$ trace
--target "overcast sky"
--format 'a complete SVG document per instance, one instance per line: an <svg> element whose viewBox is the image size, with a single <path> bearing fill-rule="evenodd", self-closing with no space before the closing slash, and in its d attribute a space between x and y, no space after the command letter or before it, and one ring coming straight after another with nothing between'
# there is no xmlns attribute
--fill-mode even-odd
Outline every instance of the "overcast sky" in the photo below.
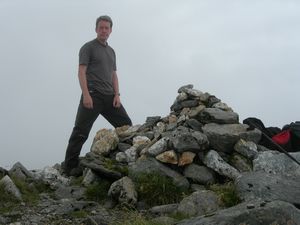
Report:
<svg viewBox="0 0 300 225"><path fill-rule="evenodd" d="M72 129L81 92L77 79L78 57L79 48L86 42L95 38L95 21L98 16L105 14L112 16L114 27L108 43L116 50L121 99L134 124L143 124L147 116L167 116L170 112L170 107L177 95L178 87L187 84L193 84L194 88L214 95L233 108L240 115L240 122L247 117L256 117L262 120L266 126L275 126L279 127L300 119L299 95L300 73L300 2L289 0L185 0L113 0L109 1L97 0L0 0L0 59L1 63L0 78L1 123L0 138L0 167L10 168L14 163L19 161L29 169L39 169L63 161L68 140ZM92 140L97 130L112 127L100 116L92 129L89 139L84 146L81 155L85 155L89 151Z"/></svg>

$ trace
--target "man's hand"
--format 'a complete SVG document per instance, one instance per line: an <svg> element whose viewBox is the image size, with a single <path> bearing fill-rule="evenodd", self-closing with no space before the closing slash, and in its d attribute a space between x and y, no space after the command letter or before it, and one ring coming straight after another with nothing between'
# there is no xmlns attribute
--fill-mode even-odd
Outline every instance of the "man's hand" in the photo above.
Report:
<svg viewBox="0 0 300 225"><path fill-rule="evenodd" d="M119 108L121 105L120 96L119 95L115 95L113 101L113 107Z"/></svg>
<svg viewBox="0 0 300 225"><path fill-rule="evenodd" d="M84 107L88 108L89 109L93 109L93 101L90 95L89 94L85 96L83 96L83 103Z"/></svg>

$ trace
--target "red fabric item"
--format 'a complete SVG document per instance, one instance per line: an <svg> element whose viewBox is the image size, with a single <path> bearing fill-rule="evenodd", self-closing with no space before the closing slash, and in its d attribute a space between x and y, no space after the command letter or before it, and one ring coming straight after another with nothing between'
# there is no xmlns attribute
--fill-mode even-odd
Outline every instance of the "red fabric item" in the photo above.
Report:
<svg viewBox="0 0 300 225"><path fill-rule="evenodd" d="M289 130L285 130L273 136L272 139L274 142L280 145L284 145L288 143L289 142L291 137L290 130L288 129Z"/></svg>

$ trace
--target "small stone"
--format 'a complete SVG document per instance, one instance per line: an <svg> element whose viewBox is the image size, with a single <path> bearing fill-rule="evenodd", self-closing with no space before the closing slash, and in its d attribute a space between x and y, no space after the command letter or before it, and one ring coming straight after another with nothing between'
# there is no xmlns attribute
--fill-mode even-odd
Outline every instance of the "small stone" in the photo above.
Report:
<svg viewBox="0 0 300 225"><path fill-rule="evenodd" d="M192 163L196 155L195 153L191 152L183 152L180 157L178 164L178 166L182 166L187 165Z"/></svg>
<svg viewBox="0 0 300 225"><path fill-rule="evenodd" d="M250 203L248 204L247 205L247 209L251 209L255 208L255 205L251 203Z"/></svg>

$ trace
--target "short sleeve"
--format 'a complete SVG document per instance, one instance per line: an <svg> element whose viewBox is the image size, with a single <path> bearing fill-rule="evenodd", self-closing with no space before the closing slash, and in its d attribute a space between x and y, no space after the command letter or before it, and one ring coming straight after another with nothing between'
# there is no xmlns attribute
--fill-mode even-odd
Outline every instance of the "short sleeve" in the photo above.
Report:
<svg viewBox="0 0 300 225"><path fill-rule="evenodd" d="M114 58L113 69L115 71L117 71L116 60L116 55L114 50L112 48Z"/></svg>
<svg viewBox="0 0 300 225"><path fill-rule="evenodd" d="M79 65L88 65L88 64L90 60L90 51L88 45L84 44L86 45L82 46L79 52Z"/></svg>

